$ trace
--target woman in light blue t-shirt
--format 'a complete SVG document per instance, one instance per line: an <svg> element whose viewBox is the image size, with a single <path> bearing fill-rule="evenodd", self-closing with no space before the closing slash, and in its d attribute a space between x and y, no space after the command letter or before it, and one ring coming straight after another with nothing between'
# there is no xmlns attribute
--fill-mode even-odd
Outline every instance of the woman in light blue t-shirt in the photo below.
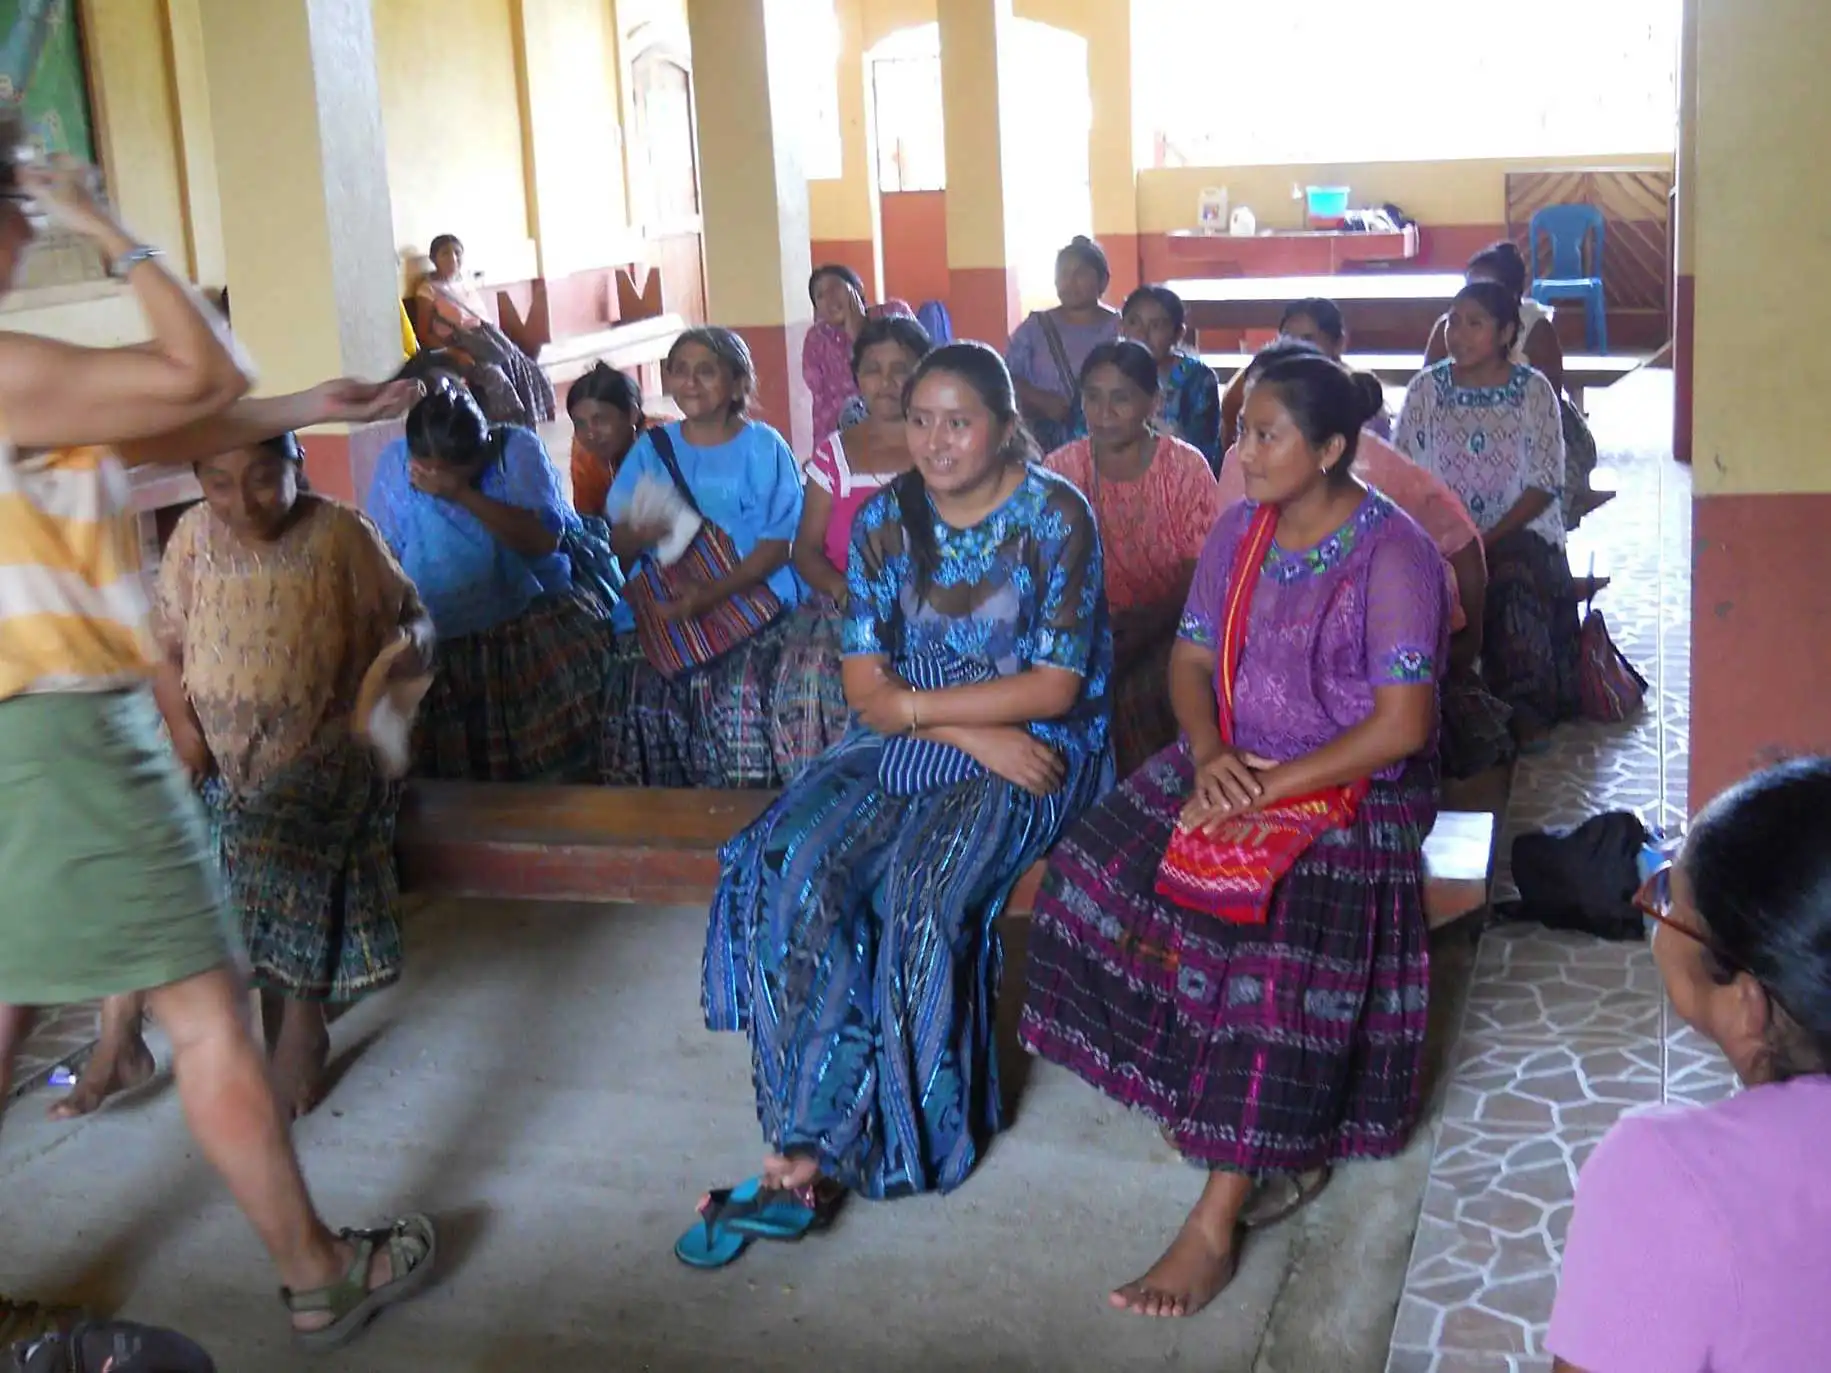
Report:
<svg viewBox="0 0 1831 1373"><path fill-rule="evenodd" d="M738 562L728 574L659 606L668 623L693 624L726 603L765 588L775 596L774 618L709 663L668 675L646 655L629 598L617 611L618 639L607 688L602 757L602 777L607 784L718 788L775 787L779 782L770 742L770 692L790 611L800 599L801 584L789 561L803 506L800 475L791 451L777 430L746 415L757 381L750 353L740 337L726 328L690 328L678 337L665 362L666 387L685 418L642 435L620 467L605 504L613 549L629 574L636 600L647 560L668 531L642 524L631 514L632 499L643 480L684 487L707 524L723 531Z"/></svg>

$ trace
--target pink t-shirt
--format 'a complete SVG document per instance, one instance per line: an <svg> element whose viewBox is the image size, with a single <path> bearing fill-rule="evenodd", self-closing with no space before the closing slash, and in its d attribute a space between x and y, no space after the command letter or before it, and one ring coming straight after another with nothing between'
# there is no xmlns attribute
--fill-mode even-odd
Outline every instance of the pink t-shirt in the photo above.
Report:
<svg viewBox="0 0 1831 1373"><path fill-rule="evenodd" d="M1385 494L1423 528L1447 559L1480 539L1479 530L1460 500L1443 481L1414 462L1375 433L1364 429L1357 442L1353 470L1356 476ZM1226 453L1219 476L1220 495L1224 506L1246 498L1236 442ZM1445 570L1452 591L1451 633L1463 630L1467 622L1453 571L1446 563Z"/></svg>
<svg viewBox="0 0 1831 1373"><path fill-rule="evenodd" d="M1553 1355L1588 1373L1799 1373L1831 1367L1831 1304L1824 1300L1831 1277L1831 1169L1826 1166L1827 1141L1831 1141L1831 1077L1816 1076L1754 1088L1711 1106L1657 1111L1623 1119L1603 1139L1581 1172L1547 1344Z"/></svg>
<svg viewBox="0 0 1831 1373"><path fill-rule="evenodd" d="M833 497L833 503L823 543L826 558L840 572L847 570L852 526L857 510L881 489L902 474L853 473L846 461L841 433L834 432L818 445L805 467L806 479Z"/></svg>

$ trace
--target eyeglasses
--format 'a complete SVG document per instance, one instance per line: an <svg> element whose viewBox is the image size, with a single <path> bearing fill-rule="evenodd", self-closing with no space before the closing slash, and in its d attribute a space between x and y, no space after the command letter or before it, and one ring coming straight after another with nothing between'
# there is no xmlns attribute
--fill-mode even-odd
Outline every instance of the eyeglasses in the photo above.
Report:
<svg viewBox="0 0 1831 1373"><path fill-rule="evenodd" d="M1648 922L1658 927L1676 932L1697 943L1727 968L1739 970L1741 966L1721 952L1707 934L1672 918L1671 879L1672 863L1669 859L1654 869L1635 893L1633 904Z"/></svg>

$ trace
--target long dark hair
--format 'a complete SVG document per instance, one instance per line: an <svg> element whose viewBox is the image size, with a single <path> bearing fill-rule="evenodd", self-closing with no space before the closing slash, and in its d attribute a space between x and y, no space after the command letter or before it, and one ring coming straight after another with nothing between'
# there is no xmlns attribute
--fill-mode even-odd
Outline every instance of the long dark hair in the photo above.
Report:
<svg viewBox="0 0 1831 1373"><path fill-rule="evenodd" d="M409 453L414 457L452 466L468 467L487 457L491 449L492 429L482 409L466 387L448 384L435 387L409 411L404 425Z"/></svg>
<svg viewBox="0 0 1831 1373"><path fill-rule="evenodd" d="M623 412L637 431L642 430L644 415L640 387L631 377L600 359L591 369L574 381L568 389L565 402L567 413L571 416L577 403L588 400L609 405Z"/></svg>
<svg viewBox="0 0 1831 1373"><path fill-rule="evenodd" d="M944 373L969 385L998 423L1005 425L1005 436L996 456L1007 465L1033 461L1039 450L1020 417L1013 380L1001 355L985 343L964 340L937 348L923 358L905 386L904 405L906 412L919 385L932 374ZM890 484L901 513L901 525L914 573L917 598L925 601L938 571L939 556L925 484L919 465L913 465Z"/></svg>
<svg viewBox="0 0 1831 1373"><path fill-rule="evenodd" d="M1353 372L1308 344L1299 344L1253 373L1249 369L1249 380L1254 386L1274 388L1293 422L1312 448L1319 448L1337 436L1345 441L1341 459L1324 474L1331 483L1342 484L1352 479L1351 468L1362 428L1384 407L1383 391L1376 378Z"/></svg>
<svg viewBox="0 0 1831 1373"><path fill-rule="evenodd" d="M1163 309L1180 339L1186 327L1186 307L1180 296L1167 286L1159 284L1145 284L1134 289L1125 299L1121 312L1122 316L1130 313L1135 305L1149 301L1154 302Z"/></svg>
<svg viewBox="0 0 1831 1373"><path fill-rule="evenodd" d="M1527 287L1527 265L1519 247L1510 240L1500 240L1484 248L1469 259L1466 271L1473 272L1480 271L1511 290L1516 298L1524 295Z"/></svg>
<svg viewBox="0 0 1831 1373"><path fill-rule="evenodd" d="M1708 931L1706 966L1714 982L1726 985L1745 972L1766 992L1771 1008L1764 1066L1775 1081L1831 1071L1831 759L1812 757L1786 762L1754 774L1715 799L1695 820L1681 858L1697 911Z"/></svg>

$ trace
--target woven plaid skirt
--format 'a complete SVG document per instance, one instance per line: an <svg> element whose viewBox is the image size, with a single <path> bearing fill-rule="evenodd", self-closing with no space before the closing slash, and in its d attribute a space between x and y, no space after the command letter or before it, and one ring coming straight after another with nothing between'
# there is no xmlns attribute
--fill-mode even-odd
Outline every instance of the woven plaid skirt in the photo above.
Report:
<svg viewBox="0 0 1831 1373"><path fill-rule="evenodd" d="M1180 737L1180 729L1170 702L1168 682L1168 663L1176 639L1173 633L1131 655L1125 663L1116 666L1112 692L1113 732L1117 776L1126 777Z"/></svg>
<svg viewBox="0 0 1831 1373"><path fill-rule="evenodd" d="M481 633L440 641L433 684L423 704L416 734L417 772L428 777L490 781L584 782L592 780L613 638L607 609L589 593L577 590L536 600L523 614Z"/></svg>
<svg viewBox="0 0 1831 1373"><path fill-rule="evenodd" d="M308 1001L344 1003L399 980L402 961L398 881L393 848L401 789L383 779L366 750L342 739L327 741L262 784L237 795L215 778L203 790L233 914L239 921L255 986Z"/></svg>
<svg viewBox="0 0 1831 1373"><path fill-rule="evenodd" d="M1566 551L1532 531L1520 530L1500 541L1487 552L1489 575L1485 604L1482 664L1487 687L1508 706L1521 725L1542 730L1578 716L1579 623L1576 596Z"/></svg>
<svg viewBox="0 0 1831 1373"><path fill-rule="evenodd" d="M1027 995L1019 1030L1024 1045L1167 1129L1187 1159L1256 1177L1302 1172L1337 1160L1390 1156L1404 1147L1419 1113L1429 974L1420 849L1435 813L1435 769L1417 766L1399 783L1375 782L1351 826L1321 837L1276 887L1267 924L1241 926L1187 910L1155 895L1155 875L1194 777L1186 746L1178 743L1152 759L1084 817L1055 849L1036 906L1027 956Z"/></svg>
<svg viewBox="0 0 1831 1373"><path fill-rule="evenodd" d="M709 665L670 680L649 664L634 633L618 636L611 660L601 728L600 777L605 785L730 789L778 787L781 781L771 743L771 696L791 616L784 616Z"/></svg>
<svg viewBox="0 0 1831 1373"><path fill-rule="evenodd" d="M784 785L794 780L810 763L846 736L853 716L846 699L841 673L840 616L837 608L823 598L820 602L801 608L788 619L771 694L770 738L777 770Z"/></svg>

